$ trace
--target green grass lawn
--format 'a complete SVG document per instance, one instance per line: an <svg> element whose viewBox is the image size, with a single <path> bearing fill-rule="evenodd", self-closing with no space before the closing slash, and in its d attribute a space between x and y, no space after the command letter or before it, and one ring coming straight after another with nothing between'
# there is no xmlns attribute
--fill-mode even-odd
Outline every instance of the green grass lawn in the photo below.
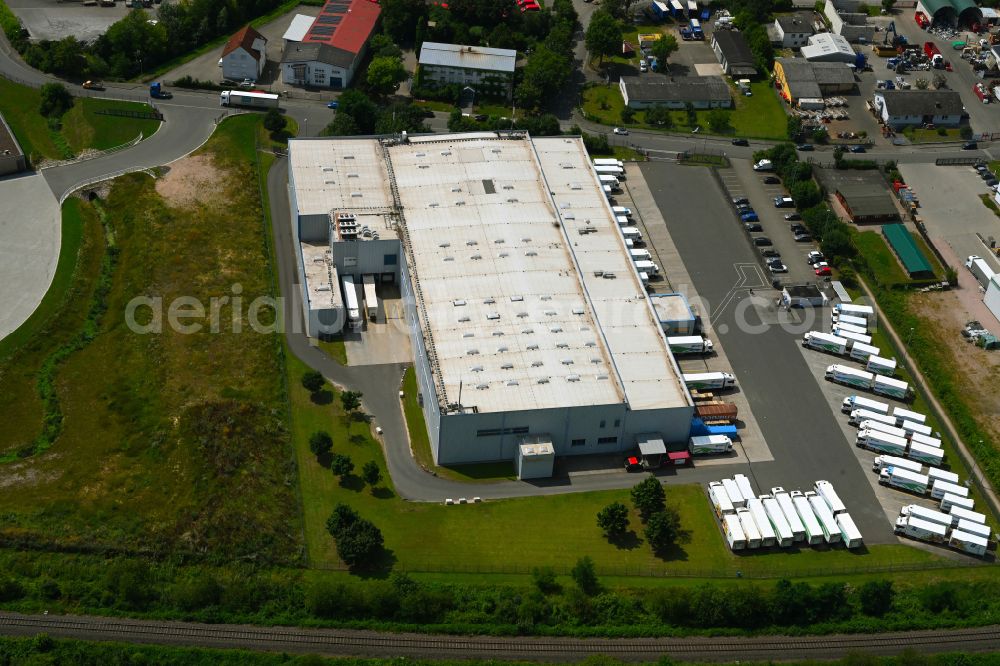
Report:
<svg viewBox="0 0 1000 666"><path fill-rule="evenodd" d="M913 143L957 142L964 141L960 133L960 128L954 128L928 129L911 127L903 130L903 134ZM942 130L945 134L940 134Z"/></svg>
<svg viewBox="0 0 1000 666"><path fill-rule="evenodd" d="M144 138L151 136L159 128L160 122L155 120L146 120L100 114L96 111L112 110L151 111L151 107L143 103L91 98L77 98L73 107L62 119L62 133L72 151L76 154L85 149L105 150L119 146L135 139L141 131Z"/></svg>
<svg viewBox="0 0 1000 666"><path fill-rule="evenodd" d="M340 364L345 366L349 364L343 336L337 335L328 340L320 340L318 343L319 348L325 352L329 356Z"/></svg>
<svg viewBox="0 0 1000 666"><path fill-rule="evenodd" d="M906 284L911 281L893 253L886 243L880 232L876 231L856 232L853 236L854 243L859 252L866 260L880 283L885 285Z"/></svg>
<svg viewBox="0 0 1000 666"><path fill-rule="evenodd" d="M418 100L413 101L414 106L415 106L439 112L450 113L456 108L454 104L448 102L433 100Z"/></svg>
<svg viewBox="0 0 1000 666"><path fill-rule="evenodd" d="M61 154L53 142L45 119L38 113L40 98L38 90L18 84L0 77L0 111L15 135L25 155L61 159Z"/></svg>

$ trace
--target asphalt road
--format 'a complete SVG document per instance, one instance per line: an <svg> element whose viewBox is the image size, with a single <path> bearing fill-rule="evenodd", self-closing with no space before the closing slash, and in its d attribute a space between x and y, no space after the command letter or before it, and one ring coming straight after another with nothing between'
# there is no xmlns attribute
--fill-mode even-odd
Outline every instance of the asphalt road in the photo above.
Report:
<svg viewBox="0 0 1000 666"><path fill-rule="evenodd" d="M772 289L745 234L735 222L720 187L709 169L648 162L641 169L665 218L669 230L702 301L708 306L712 324L731 362L740 388L747 398L775 461L751 464L751 476L761 493L775 487L811 489L813 482L822 478L832 482L868 543L893 543L897 542L865 475L828 406L827 400L795 345L800 344L801 332L818 326L802 325L799 319L813 311L781 312L773 306L779 292Z"/></svg>

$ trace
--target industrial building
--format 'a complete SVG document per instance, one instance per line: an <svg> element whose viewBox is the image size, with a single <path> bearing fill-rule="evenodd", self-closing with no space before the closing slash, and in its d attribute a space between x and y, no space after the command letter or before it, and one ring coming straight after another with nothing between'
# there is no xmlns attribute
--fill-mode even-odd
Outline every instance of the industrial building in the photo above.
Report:
<svg viewBox="0 0 1000 666"><path fill-rule="evenodd" d="M756 77L758 73L754 56L743 34L735 30L717 30L713 32L711 45L722 68L724 73L734 78L747 78Z"/></svg>
<svg viewBox="0 0 1000 666"><path fill-rule="evenodd" d="M900 220L900 213L894 202L892 194L882 179L874 179L860 171L841 170L825 168L815 170L815 174L825 190L834 194L844 209L850 221L857 225L876 224L883 224Z"/></svg>
<svg viewBox="0 0 1000 666"><path fill-rule="evenodd" d="M474 88L477 92L510 97L516 65L517 54L516 50L430 42L424 42L421 47L419 58L419 74L421 82L433 82L443 84L457 84Z"/></svg>
<svg viewBox="0 0 1000 666"><path fill-rule="evenodd" d="M916 4L916 10L923 12L935 23L967 25L983 21L983 13L973 0L918 0Z"/></svg>
<svg viewBox="0 0 1000 666"><path fill-rule="evenodd" d="M923 253L917 245L910 231L901 223L882 225L882 231L883 235L889 246L899 259L910 278L930 278L934 276L933 268Z"/></svg>
<svg viewBox="0 0 1000 666"><path fill-rule="evenodd" d="M949 90L915 90L905 91L895 90L891 91L877 90L873 97L873 111L880 122L894 129L899 129L908 126L929 124L952 127L960 125L966 117L964 105L958 92Z"/></svg>
<svg viewBox="0 0 1000 666"><path fill-rule="evenodd" d="M722 77L716 76L660 77L621 76L619 84L625 105L635 109L642 109L658 106L675 109L684 109L689 104L696 109L719 108L732 108L732 100L730 87Z"/></svg>
<svg viewBox="0 0 1000 666"><path fill-rule="evenodd" d="M298 16L284 37L285 47L281 62L282 82L292 85L326 88L343 88L349 85L367 50L367 45L376 27L381 11L380 5L373 0L328 0L305 34L300 38L303 22L298 22Z"/></svg>
<svg viewBox="0 0 1000 666"><path fill-rule="evenodd" d="M831 32L845 38L848 42L869 44L874 41L876 33L876 26L869 23L868 14L858 11L863 3L858 0L825 0L823 13L829 23Z"/></svg>
<svg viewBox="0 0 1000 666"><path fill-rule="evenodd" d="M9 126L0 113L0 177L20 172L27 168L27 164L25 156L18 142Z"/></svg>
<svg viewBox="0 0 1000 666"><path fill-rule="evenodd" d="M802 57L811 62L818 63L841 63L849 65L857 65L861 63L856 52L845 37L831 33L821 33L810 37L807 44L800 49Z"/></svg>
<svg viewBox="0 0 1000 666"><path fill-rule="evenodd" d="M774 62L774 79L781 97L791 105L811 107L817 104L822 108L824 97L852 92L856 85L855 76L851 69L840 63L811 62L800 58L776 58Z"/></svg>
<svg viewBox="0 0 1000 666"><path fill-rule="evenodd" d="M367 274L399 285L432 452L438 464L509 460L551 447L554 456L619 452L634 448L639 438L683 443L690 432L693 404L581 138L559 137L532 138L524 133L480 133L471 134L290 140L289 145L289 193L300 280L310 335L335 332L353 323L354 284Z"/></svg>

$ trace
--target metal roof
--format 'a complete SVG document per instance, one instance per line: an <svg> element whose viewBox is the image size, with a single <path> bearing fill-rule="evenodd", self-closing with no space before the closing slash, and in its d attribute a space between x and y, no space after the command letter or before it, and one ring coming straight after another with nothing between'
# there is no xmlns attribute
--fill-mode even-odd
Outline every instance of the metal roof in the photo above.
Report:
<svg viewBox="0 0 1000 666"><path fill-rule="evenodd" d="M328 0L320 11L309 30L303 39L303 43L322 43L355 54L361 53L373 31L381 12L379 4L373 0Z"/></svg>
<svg viewBox="0 0 1000 666"><path fill-rule="evenodd" d="M800 51L803 58L810 60L823 59L827 60L840 59L846 62L853 62L858 55L845 37L831 33L820 33L809 38L808 44L802 47Z"/></svg>
<svg viewBox="0 0 1000 666"><path fill-rule="evenodd" d="M357 54L322 43L314 42L310 43L304 42L288 42L282 56L282 63L319 62L343 68L348 69L357 58Z"/></svg>
<svg viewBox="0 0 1000 666"><path fill-rule="evenodd" d="M883 98L889 117L914 116L945 116L960 115L965 111L960 95L957 91L949 90L918 90L904 91L895 90L891 91L877 91L875 96Z"/></svg>
<svg viewBox="0 0 1000 666"><path fill-rule="evenodd" d="M713 33L713 41L718 47L729 66L755 66L755 60L752 52L743 34L735 30L718 30Z"/></svg>
<svg viewBox="0 0 1000 666"><path fill-rule="evenodd" d="M515 50L462 45L431 42L424 42L421 48L419 62L420 66L443 66L459 68L510 73L514 72L517 55Z"/></svg>
<svg viewBox="0 0 1000 666"><path fill-rule="evenodd" d="M731 100L730 88L721 76L701 76L681 77L674 79L663 76L649 75L644 77L636 76L622 76L621 81L626 88L629 101L654 102L687 102L708 101L715 102Z"/></svg>
<svg viewBox="0 0 1000 666"><path fill-rule="evenodd" d="M931 265L916 244L909 230L903 224L888 224L882 226L882 232L891 247L902 263L910 276L933 273Z"/></svg>
<svg viewBox="0 0 1000 666"><path fill-rule="evenodd" d="M308 15L298 14L293 19L289 27L283 35L283 39L287 41L298 42L303 41L316 18Z"/></svg>

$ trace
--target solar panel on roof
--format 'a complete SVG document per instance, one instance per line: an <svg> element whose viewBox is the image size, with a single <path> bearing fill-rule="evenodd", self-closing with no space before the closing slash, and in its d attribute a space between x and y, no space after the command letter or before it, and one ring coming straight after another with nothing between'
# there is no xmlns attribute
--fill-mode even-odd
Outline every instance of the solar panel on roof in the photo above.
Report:
<svg viewBox="0 0 1000 666"><path fill-rule="evenodd" d="M315 35L321 35L319 36L331 35L334 31L334 27L327 27L314 27L310 34Z"/></svg>

